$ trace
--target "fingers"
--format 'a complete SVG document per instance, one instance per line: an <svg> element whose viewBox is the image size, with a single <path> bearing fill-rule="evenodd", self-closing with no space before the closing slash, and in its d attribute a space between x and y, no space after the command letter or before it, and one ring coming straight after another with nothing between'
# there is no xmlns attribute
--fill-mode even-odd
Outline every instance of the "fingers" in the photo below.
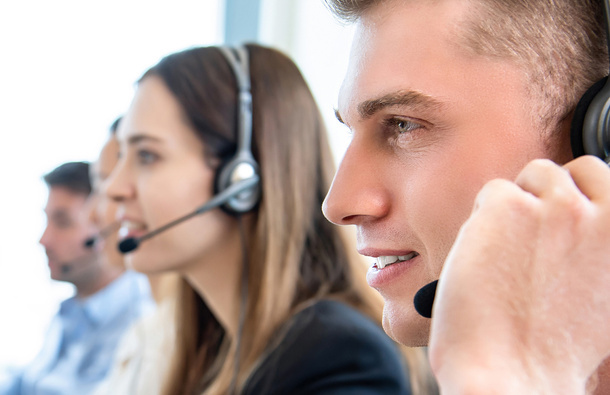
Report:
<svg viewBox="0 0 610 395"><path fill-rule="evenodd" d="M569 195L578 194L578 190L569 172L551 161L544 159L538 159L529 163L521 172L516 179L515 183L524 190L541 199L555 197L560 197L567 198Z"/></svg>
<svg viewBox="0 0 610 395"><path fill-rule="evenodd" d="M508 209L519 209L519 207L526 207L536 203L536 197L531 194L526 194L522 188L515 183L504 179L493 179L485 184L477 196L474 205L473 214L483 208L499 206L504 206ZM506 215L505 211L496 213L501 216Z"/></svg>
<svg viewBox="0 0 610 395"><path fill-rule="evenodd" d="M605 162L598 158L591 156L584 156L570 162L564 166L571 176L579 190L593 202L610 202L610 168Z"/></svg>
<svg viewBox="0 0 610 395"><path fill-rule="evenodd" d="M584 156L570 162L562 167L548 160L540 159L530 162L518 176L515 183L524 190L541 199L550 198L556 198L569 201L573 198L580 198L585 197L591 201L610 201L610 168L601 160L592 156Z"/></svg>

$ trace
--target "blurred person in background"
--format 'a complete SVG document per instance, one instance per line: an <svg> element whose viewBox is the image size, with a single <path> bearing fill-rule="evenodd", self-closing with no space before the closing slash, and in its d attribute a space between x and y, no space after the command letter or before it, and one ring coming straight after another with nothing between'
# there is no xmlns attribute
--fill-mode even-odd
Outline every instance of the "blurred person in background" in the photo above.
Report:
<svg viewBox="0 0 610 395"><path fill-rule="evenodd" d="M147 277L152 295L157 307L133 324L125 333L118 346L112 367L108 375L94 392L98 394L152 394L162 378L162 372L167 371L168 359L162 357L171 354L174 337L174 327L172 323L174 298L170 297L178 279L175 273L149 274ZM97 161L92 164L90 174L93 190L90 200L89 211L90 219L101 229L106 229L103 255L110 265L125 267L124 258L117 247L118 239L117 203L105 195L105 182L118 162L119 147L116 132L122 117L118 117L112 124L109 137L103 146Z"/></svg>
<svg viewBox="0 0 610 395"><path fill-rule="evenodd" d="M87 215L91 186L89 175L89 163L71 162L60 166L43 177L50 191L44 213L47 217L47 225L40 241L46 252L51 279L74 284L76 294L62 303L50 326L41 351L33 361L8 380L0 385L0 392L7 395L28 394L86 394L91 392L106 375L110 367L118 341L134 319L138 318L149 301L147 283L140 280L138 275L124 272L124 268L110 263L103 253L103 229L97 228Z"/></svg>

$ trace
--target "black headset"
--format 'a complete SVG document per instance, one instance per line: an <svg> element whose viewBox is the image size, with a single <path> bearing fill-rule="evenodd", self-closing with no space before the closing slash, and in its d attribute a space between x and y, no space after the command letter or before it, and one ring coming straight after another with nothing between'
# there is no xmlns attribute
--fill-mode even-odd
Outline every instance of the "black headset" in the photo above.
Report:
<svg viewBox="0 0 610 395"><path fill-rule="evenodd" d="M220 52L224 55L231 68L236 79L238 103L237 110L237 150L234 156L217 170L215 188L216 194L221 193L236 183L259 175L259 166L252 153L253 118L252 113L252 100L248 51L246 47L241 46L235 48L219 47ZM222 207L227 212L238 215L246 213L254 209L260 201L261 190L259 181L255 186L240 193L228 200Z"/></svg>
<svg viewBox="0 0 610 395"><path fill-rule="evenodd" d="M587 154L596 156L601 158L610 164L610 83L607 76L601 80L597 82L585 92L575 109L571 127L571 140L572 150L575 157ZM604 21L606 28L606 35L607 43L610 53L610 0L604 0Z"/></svg>

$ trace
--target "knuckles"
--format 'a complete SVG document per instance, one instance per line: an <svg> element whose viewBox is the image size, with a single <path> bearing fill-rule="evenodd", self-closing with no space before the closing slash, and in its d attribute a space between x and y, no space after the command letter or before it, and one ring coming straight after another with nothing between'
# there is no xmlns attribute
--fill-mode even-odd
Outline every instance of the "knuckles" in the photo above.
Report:
<svg viewBox="0 0 610 395"><path fill-rule="evenodd" d="M599 158L595 156L589 155L585 155L577 158L572 161L570 165L577 166L581 166L586 169L590 169L601 166L603 167L607 167L607 165L604 161Z"/></svg>
<svg viewBox="0 0 610 395"><path fill-rule="evenodd" d="M475 203L475 211L481 211L486 213L490 211L496 211L499 215L508 216L512 216L520 213L528 215L535 215L539 208L539 204L531 194L525 193L521 190L513 183L507 180L501 179L493 179L485 184L477 196Z"/></svg>

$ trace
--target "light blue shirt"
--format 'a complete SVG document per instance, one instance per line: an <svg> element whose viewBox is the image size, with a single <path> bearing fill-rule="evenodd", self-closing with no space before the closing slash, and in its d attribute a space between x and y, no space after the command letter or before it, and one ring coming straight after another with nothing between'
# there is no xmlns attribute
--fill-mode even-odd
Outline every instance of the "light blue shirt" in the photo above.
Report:
<svg viewBox="0 0 610 395"><path fill-rule="evenodd" d="M136 319L154 308L147 279L143 275L128 271L103 289L88 298L81 299L74 297L62 302L59 311L52 321L42 349L34 361L4 386L0 385L0 395L84 395L92 392L109 371L113 361L116 347L125 331Z"/></svg>

